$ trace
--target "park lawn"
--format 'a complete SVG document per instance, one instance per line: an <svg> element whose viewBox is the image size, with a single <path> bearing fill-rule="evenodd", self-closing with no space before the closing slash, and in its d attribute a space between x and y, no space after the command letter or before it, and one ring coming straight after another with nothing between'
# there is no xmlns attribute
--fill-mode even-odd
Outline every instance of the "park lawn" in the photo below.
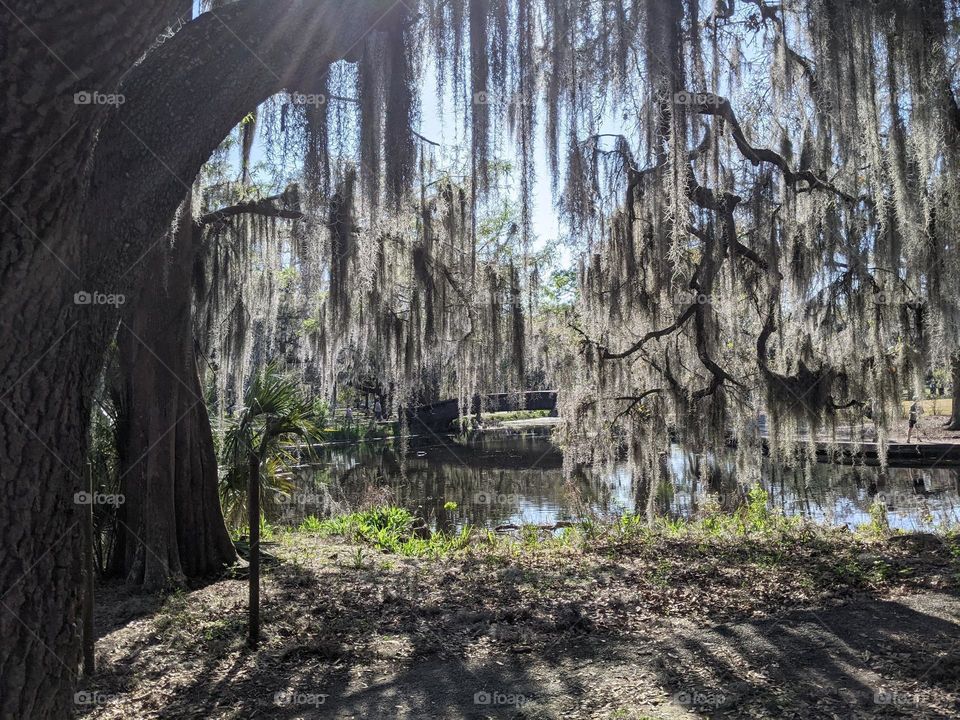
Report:
<svg viewBox="0 0 960 720"><path fill-rule="evenodd" d="M952 398L946 397L935 398L922 400L921 403L924 415L931 416L944 416L949 417L952 413ZM910 408L912 404L912 400L906 400L902 402L903 418L909 417Z"/></svg>
<svg viewBox="0 0 960 720"><path fill-rule="evenodd" d="M481 413L481 420L485 422L497 423L518 420L538 419L550 416L550 410L515 410L513 411L505 411L485 413Z"/></svg>

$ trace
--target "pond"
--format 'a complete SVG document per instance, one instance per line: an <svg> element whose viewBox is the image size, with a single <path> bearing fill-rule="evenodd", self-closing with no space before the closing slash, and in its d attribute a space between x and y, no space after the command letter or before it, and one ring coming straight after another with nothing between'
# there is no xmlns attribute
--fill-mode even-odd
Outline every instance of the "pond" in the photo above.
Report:
<svg viewBox="0 0 960 720"><path fill-rule="evenodd" d="M751 481L738 477L730 453L716 458L692 457L675 446L667 460L668 478L657 487L651 500L649 485L635 477L625 461L609 467L586 469L564 478L562 453L543 432L481 432L467 440L444 437L410 445L404 473L397 452L385 443L351 445L327 449L321 462L298 469L293 492L277 496L272 519L295 524L307 515L325 516L364 504L387 503L406 506L433 527L452 531L467 524L487 528L513 524L551 525L580 518L589 513L608 517L630 511L646 513L651 505L658 516L693 517L710 505L733 511L742 504ZM878 467L818 463L808 470L777 465L764 458L758 479L769 494L771 504L788 515L800 515L830 524L854 528L870 521L870 508L876 501L884 502L891 527L907 530L927 530L960 525L960 467L888 468L883 474ZM708 471L697 471L702 462Z"/></svg>

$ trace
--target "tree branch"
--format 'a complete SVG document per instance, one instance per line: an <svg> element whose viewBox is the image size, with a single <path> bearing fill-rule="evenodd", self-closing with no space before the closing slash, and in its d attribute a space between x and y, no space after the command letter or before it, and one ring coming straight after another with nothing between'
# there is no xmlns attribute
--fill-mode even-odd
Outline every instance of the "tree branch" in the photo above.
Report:
<svg viewBox="0 0 960 720"><path fill-rule="evenodd" d="M313 92L331 63L343 59L355 62L370 30L390 29L399 16L384 12L382 4L374 0L345 3L334 0L240 0L199 16L150 53L128 73L121 90L126 102L114 109L100 133L93 160L85 226L81 235L101 244L101 253L84 253L90 260L79 274L98 279L107 287L123 286L119 279L136 264L145 238L160 237L204 162L241 119L262 101L284 89ZM117 198L123 199L117 214Z"/></svg>
<svg viewBox="0 0 960 720"><path fill-rule="evenodd" d="M603 346L597 345L602 360L617 359L622 359L640 350L648 341L666 336L675 332L683 326L696 313L697 303L692 303L678 316L674 322L663 328L649 331L639 340L626 350L618 352L612 352Z"/></svg>
<svg viewBox="0 0 960 720"><path fill-rule="evenodd" d="M291 196L286 192L281 194L256 200L238 203L200 216L197 220L197 224L202 226L208 224L225 222L227 218L243 214L253 214L268 217L274 217L288 219L300 219L304 217L303 213L288 206L288 202ZM278 201L284 202L282 206L276 206Z"/></svg>
<svg viewBox="0 0 960 720"><path fill-rule="evenodd" d="M806 182L808 186L807 190L817 189L831 192L852 205L858 202L857 198L841 190L824 178L818 176L810 170L794 170L782 155L770 149L754 147L748 142L736 115L727 99L711 93L687 94L690 100L690 107L698 114L718 116L729 123L734 141L743 156L756 166L763 162L767 162L779 168L783 175L785 182L799 192L803 191L796 187L799 182Z"/></svg>

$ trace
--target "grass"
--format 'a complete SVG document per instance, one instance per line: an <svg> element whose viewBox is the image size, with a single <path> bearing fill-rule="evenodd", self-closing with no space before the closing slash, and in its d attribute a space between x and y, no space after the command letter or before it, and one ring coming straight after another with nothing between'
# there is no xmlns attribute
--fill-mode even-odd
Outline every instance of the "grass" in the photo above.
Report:
<svg viewBox="0 0 960 720"><path fill-rule="evenodd" d="M881 537L889 534L890 529L889 520L887 514L886 505L881 501L876 501L869 507L869 513L871 520L862 528L866 533Z"/></svg>
<svg viewBox="0 0 960 720"><path fill-rule="evenodd" d="M417 598L436 584L429 579L450 572L490 579L484 589L505 588L532 602L552 598L550 607L596 599L594 594L611 582L606 603L619 613L625 607L642 607L652 613L687 615L711 606L705 598L722 597L732 614L753 606L767 613L799 599L816 602L823 593L879 592L892 587L927 587L925 577L933 573L943 582L960 587L960 531L943 532L935 560L921 560L911 545L890 542L897 536L884 522L879 512L857 532L787 517L771 508L766 493L756 487L748 493L748 501L736 514L723 513L717 508L702 519L648 522L643 515L627 514L613 520L589 519L551 534L528 525L513 535L501 535L485 529L468 527L457 533L430 532L405 508L382 506L327 519L306 518L297 529L274 529L280 542L275 551L282 561L266 575L299 589L303 577L333 558L344 582L363 583L374 577L381 586L405 588ZM182 589L167 596L156 616L156 632L168 642L200 644L210 648L242 646L245 617L236 602L213 594L200 606L193 606ZM284 614L282 603L266 606L273 624ZM476 591L464 584L455 606ZM444 561L406 564L401 557ZM410 566L427 579L411 579ZM337 550L333 555L323 550L324 545Z"/></svg>
<svg viewBox="0 0 960 720"><path fill-rule="evenodd" d="M335 535L385 552L411 557L438 557L469 549L474 552L496 548L516 553L528 549L570 548L584 550L601 546L614 548L629 544L646 544L665 539L699 542L745 539L766 547L760 563L776 565L781 562L784 545L832 530L817 525L801 517L789 517L772 508L766 491L758 486L748 490L746 503L734 513L725 512L718 507L707 508L703 517L697 519L659 518L651 525L643 514L626 513L613 520L602 520L589 517L555 532L545 532L534 525L523 525L515 535L501 535L488 530L467 526L454 534L425 528L406 508L386 506L351 513L324 520L309 516L297 527L297 532L327 536ZM881 539L891 535L885 508L879 503L870 509L871 521L859 528L859 534L867 539Z"/></svg>
<svg viewBox="0 0 960 720"><path fill-rule="evenodd" d="M952 413L952 399L948 397L920 400L924 415L950 416ZM904 418L908 418L912 400L906 400L901 403Z"/></svg>
<svg viewBox="0 0 960 720"><path fill-rule="evenodd" d="M549 410L516 410L514 411L506 411L487 413L481 413L481 420L485 422L502 422L518 420L537 419L551 416Z"/></svg>
<svg viewBox="0 0 960 720"><path fill-rule="evenodd" d="M758 486L748 491L746 504L734 513L724 512L718 507L708 509L701 519L660 518L651 526L644 515L626 513L611 521L588 517L573 525L554 532L545 532L533 525L523 525L515 535L501 535L487 530L466 526L454 534L425 528L408 510L399 507L383 506L322 520L312 516L305 519L296 530L301 533L340 536L350 541L371 546L381 551L411 557L427 556L438 557L467 549L476 550L498 547L514 552L529 549L563 547L585 549L589 546L648 543L658 538L702 540L721 538L748 538L769 542L774 548L779 540L812 531L810 523L799 517L788 517L771 508L767 492ZM882 507L871 514L872 520L864 529L866 535L878 537L889 533Z"/></svg>
<svg viewBox="0 0 960 720"><path fill-rule="evenodd" d="M126 717L149 715L135 705L153 691L165 701L179 688L190 687L198 665L240 673L241 685L225 686L224 694L279 687L291 677L337 678L340 657L359 668L380 660L395 638L409 638L409 653L400 656L397 672L406 676L425 657L478 659L481 666L496 652L520 651L548 660L556 657L558 641L590 636L602 644L610 637L668 639L666 617L683 618L686 626L726 624L769 618L795 608L827 608L853 597L885 600L886 593L951 592L960 585L960 535L948 532L932 550L916 553L912 546L885 538L783 518L756 489L743 509L729 517L697 520L648 523L643 515L626 515L615 520L594 518L551 535L529 528L509 537L476 528L462 534L424 533L417 518L403 508L379 507L330 519L307 518L297 530L276 530L282 542L275 550L281 561L264 572L264 653L252 657L245 645L247 583L233 580L169 595L151 618L132 623L107 642L105 662L131 668L131 675L108 676L109 689L124 697ZM647 717L629 705L629 697L616 697L598 717L637 720ZM129 617L127 595L113 590L111 617ZM410 562L404 553L456 553L450 557ZM210 707L188 713L181 702L175 715L211 716ZM205 683L193 701L199 706L209 695ZM677 658L679 678L689 669ZM926 650L916 641L918 658Z"/></svg>
<svg viewBox="0 0 960 720"><path fill-rule="evenodd" d="M274 542L278 540L281 533L280 529L275 527L268 519L261 514L260 523L260 538L262 542ZM249 536L249 527L246 523L240 525L228 528L231 539L236 542Z"/></svg>
<svg viewBox="0 0 960 720"><path fill-rule="evenodd" d="M382 551L407 556L439 556L465 548L474 533L469 526L454 535L418 527L414 516L404 508L385 506L352 513L321 521L313 517L306 518L298 529L302 532L341 536L355 542L369 544Z"/></svg>
<svg viewBox="0 0 960 720"><path fill-rule="evenodd" d="M507 536L480 528L466 528L456 534L417 529L418 520L403 508L379 507L326 520L308 519L301 525L300 532L342 537L354 547L341 552L341 565L354 571L382 572L384 553L440 560L496 578L510 578L511 587L536 597L557 596L569 599L594 586L597 573L628 566L634 573L631 586L655 612L685 613L703 604L693 596L707 597L720 588L729 595L730 608L752 605L768 611L798 598L814 599L823 594L877 592L889 587L924 586L924 571L910 547L890 544L898 532L890 530L879 514L857 531L822 525L803 518L786 517L772 506L765 491L753 487L744 506L732 514L713 507L702 519L659 519L651 524L644 515L626 514L614 519L589 518L553 533L528 525ZM960 532L941 532L942 556L948 562L947 582L960 583Z"/></svg>
<svg viewBox="0 0 960 720"><path fill-rule="evenodd" d="M479 419L479 425L490 427L499 425L504 422L519 420L525 420L545 418L550 416L551 411L547 410L516 410L512 411L504 411L481 413ZM468 428L477 426L477 418L474 414L465 419ZM461 430L459 418L451 421L450 425L450 429L455 432L459 432Z"/></svg>

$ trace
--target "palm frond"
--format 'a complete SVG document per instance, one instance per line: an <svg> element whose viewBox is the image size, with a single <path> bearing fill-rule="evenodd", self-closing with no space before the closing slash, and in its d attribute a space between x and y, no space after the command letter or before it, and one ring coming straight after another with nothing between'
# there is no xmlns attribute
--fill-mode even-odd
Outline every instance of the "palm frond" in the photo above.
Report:
<svg viewBox="0 0 960 720"><path fill-rule="evenodd" d="M296 379L284 371L276 362L269 364L253 377L245 394L243 406L235 416L227 420L222 449L223 457L220 486L221 502L229 521L234 524L242 521L244 505L246 501L250 453L255 452L261 457L261 488L274 491L261 496L267 497L266 508L270 508L270 500L276 492L286 492L291 489L289 481L278 481L281 471L299 460L300 452L292 452L291 443L296 442L311 451L322 439L322 419L315 411L316 406L305 397Z"/></svg>

